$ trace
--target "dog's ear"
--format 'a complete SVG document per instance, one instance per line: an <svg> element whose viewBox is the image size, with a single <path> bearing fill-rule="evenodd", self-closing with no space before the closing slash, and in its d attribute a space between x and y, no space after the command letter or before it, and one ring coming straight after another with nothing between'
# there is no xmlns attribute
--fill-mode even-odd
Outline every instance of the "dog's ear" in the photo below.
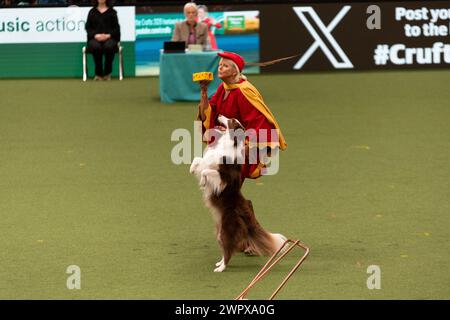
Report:
<svg viewBox="0 0 450 320"><path fill-rule="evenodd" d="M207 129L204 135L204 139L205 141L209 141L209 144L212 145L216 144L221 137L222 137L224 133L221 131L215 128L209 128L211 129Z"/></svg>
<svg viewBox="0 0 450 320"><path fill-rule="evenodd" d="M245 129L244 127L237 119L233 118L234 119L230 119L228 124L230 129L236 130L240 129L244 131L245 131Z"/></svg>
<svg viewBox="0 0 450 320"><path fill-rule="evenodd" d="M245 141L246 135L245 130L241 124L236 120L236 122L233 122L232 128L228 131L230 138L233 139L234 143L234 147L236 147L239 145L244 143ZM235 121L233 120L235 119L231 120L229 121Z"/></svg>

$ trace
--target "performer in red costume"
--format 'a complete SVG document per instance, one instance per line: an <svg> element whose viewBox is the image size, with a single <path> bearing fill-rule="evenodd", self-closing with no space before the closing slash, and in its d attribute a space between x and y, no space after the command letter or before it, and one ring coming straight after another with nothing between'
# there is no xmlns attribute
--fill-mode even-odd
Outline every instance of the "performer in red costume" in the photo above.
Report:
<svg viewBox="0 0 450 320"><path fill-rule="evenodd" d="M201 88L201 100L199 106L199 111L198 118L203 124L203 133L216 125L216 120L219 114L229 118L234 118L240 121L246 130L253 129L256 131L256 139L247 139L251 142L256 140L257 144L248 143L246 148L269 148L268 156L277 149L284 150L287 146L278 124L273 115L265 104L262 97L258 91L246 78L242 73L245 65L245 61L240 55L230 52L217 53L221 57L218 70L218 76L222 82L215 93L208 102L207 89L208 82L204 81L200 82ZM247 158L245 163L242 168L242 181L246 178L259 178L264 172L265 164L259 159L249 162ZM277 134L271 136L271 129L276 129ZM260 129L266 129L266 131L260 131Z"/></svg>

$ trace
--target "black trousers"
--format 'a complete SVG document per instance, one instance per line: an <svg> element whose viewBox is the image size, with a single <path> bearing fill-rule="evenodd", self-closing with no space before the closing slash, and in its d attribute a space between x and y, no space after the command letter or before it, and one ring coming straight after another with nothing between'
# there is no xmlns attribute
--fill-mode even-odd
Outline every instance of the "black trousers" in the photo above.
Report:
<svg viewBox="0 0 450 320"><path fill-rule="evenodd" d="M118 50L117 46L117 42L113 39L109 39L104 42L99 42L95 39L91 39L87 45L88 52L92 53L94 58L95 66L95 74L101 77L106 76L111 74L112 70L112 66L115 54ZM103 66L103 55L105 58L104 68Z"/></svg>

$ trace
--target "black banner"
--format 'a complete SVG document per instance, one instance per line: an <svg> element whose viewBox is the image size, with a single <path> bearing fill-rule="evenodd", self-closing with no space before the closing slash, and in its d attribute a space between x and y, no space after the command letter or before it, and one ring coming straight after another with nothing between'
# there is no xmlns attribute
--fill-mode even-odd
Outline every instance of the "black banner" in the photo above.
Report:
<svg viewBox="0 0 450 320"><path fill-rule="evenodd" d="M405 1L397 2L304 4L261 6L261 34L260 44L261 62L296 54L300 55L291 60L263 68L261 72L274 72L320 70L361 70L450 67L450 1Z"/></svg>
<svg viewBox="0 0 450 320"><path fill-rule="evenodd" d="M263 301L232 301L192 300L186 301L178 300L148 300L132 301L128 300L114 301L88 301L76 300L70 301L66 300L62 301L19 301L0 301L0 307L4 313L9 312L15 316L30 313L34 316L43 315L47 318L54 316L59 319L87 317L88 312L91 317L97 316L103 319L111 317L119 319L171 319L176 320L199 319L249 319L280 320L303 318L309 316L316 318L326 317L328 313L333 317L341 315L346 318L354 316L363 319L370 317L386 317L386 308L393 308L400 312L403 317L412 316L420 317L443 311L448 307L448 301L389 301L383 300L361 301L341 301L337 300L327 301L305 301L285 300Z"/></svg>

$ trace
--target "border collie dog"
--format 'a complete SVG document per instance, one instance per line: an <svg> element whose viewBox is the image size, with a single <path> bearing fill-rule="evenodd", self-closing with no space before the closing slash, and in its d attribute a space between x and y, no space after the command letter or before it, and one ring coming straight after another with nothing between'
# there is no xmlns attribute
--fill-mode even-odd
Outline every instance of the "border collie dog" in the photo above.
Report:
<svg viewBox="0 0 450 320"><path fill-rule="evenodd" d="M195 157L189 171L197 176L206 206L210 208L215 222L217 240L222 250L222 259L216 265L214 272L220 272L224 271L234 252L240 251L260 255L270 255L276 252L284 243L286 239L283 235L270 233L261 227L256 219L251 201L244 198L241 192L241 167L245 156L244 127L235 119L229 119L220 115L217 122L221 125L208 132L213 134L215 139L205 150L202 158Z"/></svg>

